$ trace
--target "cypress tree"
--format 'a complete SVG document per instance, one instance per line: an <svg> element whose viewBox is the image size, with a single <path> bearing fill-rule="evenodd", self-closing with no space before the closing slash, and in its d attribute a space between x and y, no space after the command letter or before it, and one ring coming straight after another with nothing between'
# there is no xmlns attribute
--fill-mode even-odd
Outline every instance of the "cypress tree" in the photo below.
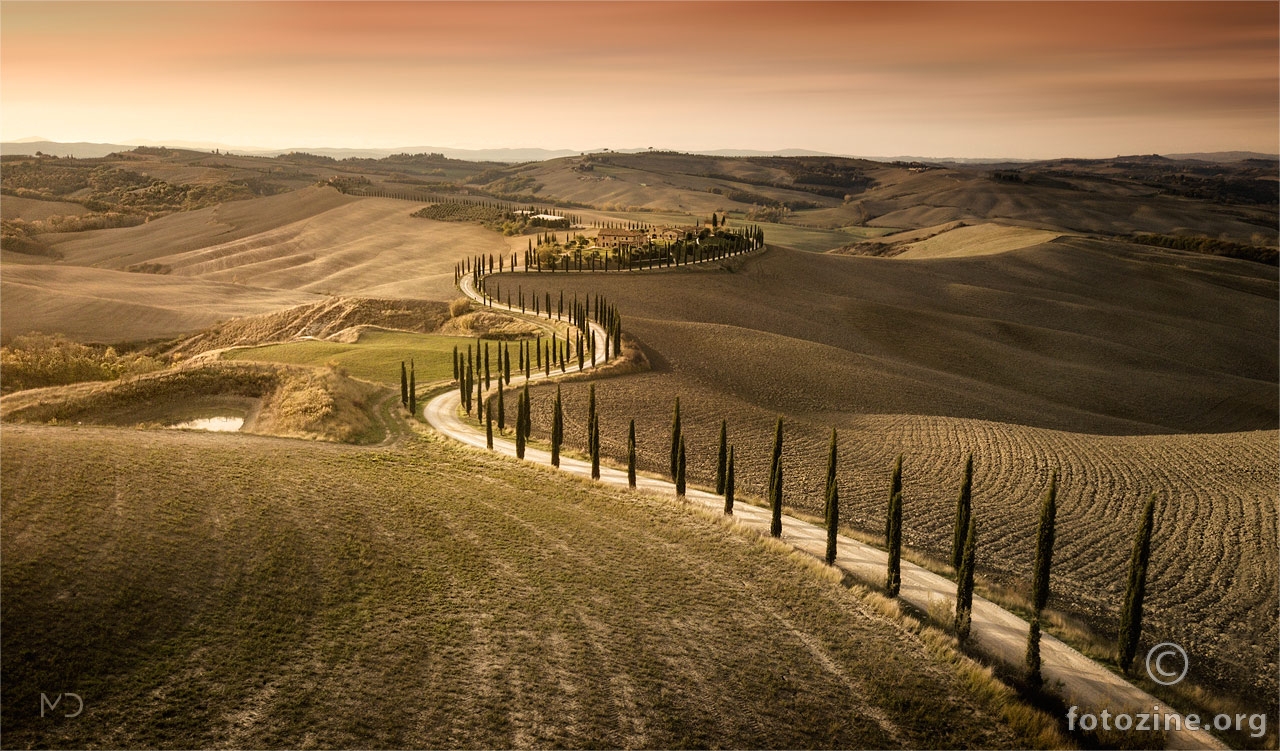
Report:
<svg viewBox="0 0 1280 751"><path fill-rule="evenodd" d="M963 549L969 521L971 514L971 492L973 468L972 453L967 456L963 475L960 493L958 497L952 548L951 564L954 570L959 570L963 553Z"/></svg>
<svg viewBox="0 0 1280 751"><path fill-rule="evenodd" d="M408 392L408 404L411 415L416 415L416 389L415 374L413 365L413 361L411 358L410 365Z"/></svg>
<svg viewBox="0 0 1280 751"><path fill-rule="evenodd" d="M837 462L837 433L833 427L830 445L826 487L825 492L825 517L827 528L827 543L825 560L828 565L833 565L837 555L837 542L839 518L838 491L836 474Z"/></svg>
<svg viewBox="0 0 1280 751"><path fill-rule="evenodd" d="M494 447L493 422L492 407L488 407L486 410L486 444L488 449L492 450Z"/></svg>
<svg viewBox="0 0 1280 751"><path fill-rule="evenodd" d="M1055 533L1056 501L1056 485L1057 473L1053 472L1050 484L1043 501L1037 535L1037 547L1033 585L1033 608L1037 616L1047 603L1049 595L1050 572Z"/></svg>
<svg viewBox="0 0 1280 751"><path fill-rule="evenodd" d="M459 353L456 344L453 348L453 377L456 382L460 376Z"/></svg>
<svg viewBox="0 0 1280 751"><path fill-rule="evenodd" d="M588 418L587 422L589 434L596 417L596 407L595 386L594 383L589 386L588 413ZM590 435L588 437L590 441Z"/></svg>
<svg viewBox="0 0 1280 751"><path fill-rule="evenodd" d="M782 532L782 490L783 482L781 458L782 454L783 430L783 422L780 416L776 422L775 441L773 449L770 488L771 519L770 534L774 537L780 537Z"/></svg>
<svg viewBox="0 0 1280 751"><path fill-rule="evenodd" d="M501 434L505 429L505 416L504 389L500 378L499 381L497 395L497 417L498 429Z"/></svg>
<svg viewBox="0 0 1280 751"><path fill-rule="evenodd" d="M716 493L723 495L725 487L725 482L727 467L727 421L722 419L719 441L716 482Z"/></svg>
<svg viewBox="0 0 1280 751"><path fill-rule="evenodd" d="M957 634L961 641L966 640L970 632L976 551L976 521L971 518L969 523L958 577L955 622L955 627Z"/></svg>
<svg viewBox="0 0 1280 751"><path fill-rule="evenodd" d="M1042 685L1041 662L1040 652L1041 630L1039 613L1035 613L1031 620L1025 657L1025 662L1028 683L1037 689Z"/></svg>
<svg viewBox="0 0 1280 751"><path fill-rule="evenodd" d="M899 594L901 583L901 548L902 526L902 495L900 491L893 498L890 505L889 528L888 563L886 581L886 588L888 596L895 597Z"/></svg>
<svg viewBox="0 0 1280 751"><path fill-rule="evenodd" d="M674 409L671 439L670 475L674 481L677 471L678 458L680 442L682 438L682 434L680 410L680 399L676 396Z"/></svg>
<svg viewBox="0 0 1280 751"><path fill-rule="evenodd" d="M474 379L473 366L469 355L465 377L465 408L467 413L470 414L472 410L472 399Z"/></svg>
<svg viewBox="0 0 1280 751"><path fill-rule="evenodd" d="M1150 547L1153 530L1155 504L1156 496L1152 493L1144 508L1142 520L1133 545L1130 569L1119 635L1119 666L1127 673L1130 669L1139 643L1141 632L1147 570L1150 556Z"/></svg>
<svg viewBox="0 0 1280 751"><path fill-rule="evenodd" d="M636 446L635 427L634 418L630 422L628 438L628 481L629 487L635 488L637 483L636 478Z"/></svg>
<svg viewBox="0 0 1280 751"><path fill-rule="evenodd" d="M591 420L590 433L591 477L596 480L600 479L600 441L598 419L598 415L593 415Z"/></svg>
<svg viewBox="0 0 1280 751"><path fill-rule="evenodd" d="M889 512L886 518L886 528L885 535L886 547L889 547L890 527L890 520L892 517L892 508L894 496L900 494L902 490L902 473L903 455L899 453L891 477L891 490L889 500Z"/></svg>
<svg viewBox="0 0 1280 751"><path fill-rule="evenodd" d="M401 361L400 365L401 365L400 373L401 377L401 392L402 404L406 409L408 406L408 390L407 369L404 361Z"/></svg>
<svg viewBox="0 0 1280 751"><path fill-rule="evenodd" d="M725 492L724 496L725 500L724 513L729 515L733 514L734 497L735 493L734 460L734 448L730 445L726 475Z"/></svg>
<svg viewBox="0 0 1280 751"><path fill-rule="evenodd" d="M526 445L524 425L526 417L526 413L527 407L523 395L518 399L518 406L516 430L516 454L519 459L524 459Z"/></svg>
<svg viewBox="0 0 1280 751"><path fill-rule="evenodd" d="M682 436L678 449L677 473L675 479L676 491L677 495L683 497L686 492L686 452L684 440Z"/></svg>
<svg viewBox="0 0 1280 751"><path fill-rule="evenodd" d="M558 383L557 388L553 417L551 441L551 462L553 467L560 467L560 451L563 438L563 413L561 389Z"/></svg>
<svg viewBox="0 0 1280 751"><path fill-rule="evenodd" d="M503 371L505 383L510 386L511 376L510 357L508 344L504 344L503 348L505 356L504 357Z"/></svg>
<svg viewBox="0 0 1280 751"><path fill-rule="evenodd" d="M531 400L528 383L526 381L523 391L523 400L525 405L523 427L526 439L531 438Z"/></svg>
<svg viewBox="0 0 1280 751"><path fill-rule="evenodd" d="M485 342L483 362L484 366L484 388L486 389L490 388L491 383L490 368L490 358L489 343Z"/></svg>

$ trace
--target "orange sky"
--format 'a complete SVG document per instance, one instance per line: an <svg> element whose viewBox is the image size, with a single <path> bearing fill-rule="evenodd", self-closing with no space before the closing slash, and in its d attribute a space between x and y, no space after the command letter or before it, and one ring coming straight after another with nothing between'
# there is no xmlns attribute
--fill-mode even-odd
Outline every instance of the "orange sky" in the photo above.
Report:
<svg viewBox="0 0 1280 751"><path fill-rule="evenodd" d="M400 146L595 148L801 148L860 155L1051 157L1212 150L1277 151L1280 4L1262 3L488 3L0 3L0 7L0 136L7 140L38 135L58 141L209 141L245 147Z"/></svg>

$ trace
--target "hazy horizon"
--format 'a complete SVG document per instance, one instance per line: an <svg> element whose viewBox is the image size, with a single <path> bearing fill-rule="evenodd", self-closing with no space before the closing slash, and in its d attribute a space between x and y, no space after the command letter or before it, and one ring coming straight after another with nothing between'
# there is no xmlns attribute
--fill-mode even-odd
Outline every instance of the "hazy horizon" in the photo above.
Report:
<svg viewBox="0 0 1280 751"><path fill-rule="evenodd" d="M1280 152L1278 7L1273 3L370 3L3 3L0 50L4 140L37 136L61 142L226 144L239 149L337 148L384 149L418 145L465 149L544 149L805 150L848 155L1031 159L1225 151Z"/></svg>
<svg viewBox="0 0 1280 751"><path fill-rule="evenodd" d="M468 158L451 154L469 152L480 155L474 158L488 160L493 152L509 152L523 155L532 152L545 152L548 159L576 154L601 152L600 148L573 148L555 149L528 144L479 147L471 149L433 144L404 144L382 147L351 147L335 144L300 146L293 145L231 144L215 142L193 142L180 139L122 139L119 143L84 140L56 141L38 135L2 141L9 145L44 143L69 145L83 144L206 150L220 149L225 152L251 155L285 153L293 151L348 152L424 153L420 150L443 149L450 158ZM731 152L792 155L813 155L885 161L899 159L921 159L943 162L951 160L979 163L1051 161L1057 159L1093 158L1098 159L1149 155L1155 152L1083 156L1066 153L1037 158L1010 157L997 154L959 157L947 154L859 154L837 153L790 147L771 149L682 149L660 146L656 147L621 147L606 150L618 153L637 153L647 150L699 154L713 154ZM1255 152L1247 150L1223 150L1219 151L1169 151L1158 155L1255 153L1261 156L1276 157L1277 152Z"/></svg>

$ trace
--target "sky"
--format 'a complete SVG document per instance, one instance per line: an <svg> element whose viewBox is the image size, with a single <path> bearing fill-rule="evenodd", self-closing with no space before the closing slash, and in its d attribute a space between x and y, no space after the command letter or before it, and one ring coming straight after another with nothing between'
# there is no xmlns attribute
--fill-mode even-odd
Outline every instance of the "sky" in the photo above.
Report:
<svg viewBox="0 0 1280 751"><path fill-rule="evenodd" d="M60 142L211 142L245 148L438 146L456 148L542 147L551 149L662 148L684 150L801 148L850 155L1037 158L1237 150L1280 152L1280 4L1273 2L740 3L732 2L203 3L5 2L0 3L0 139L40 136Z"/></svg>

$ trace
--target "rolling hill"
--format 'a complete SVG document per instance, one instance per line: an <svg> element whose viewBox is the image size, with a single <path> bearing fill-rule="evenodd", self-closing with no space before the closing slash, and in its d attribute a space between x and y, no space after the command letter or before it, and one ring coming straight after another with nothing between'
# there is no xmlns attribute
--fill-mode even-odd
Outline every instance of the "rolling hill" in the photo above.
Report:
<svg viewBox="0 0 1280 751"><path fill-rule="evenodd" d="M1197 646L1196 681L1251 701L1275 694L1275 643L1276 573L1277 283L1274 266L1121 242L1135 233L1186 234L1276 246L1274 165L1245 160L1229 166L1145 157L991 166L904 164L812 157L585 154L522 165L464 165L439 155L339 160L321 156L248 157L173 150L140 150L89 164L41 164L5 171L37 182L6 185L6 232L21 228L31 254L4 248L3 333L40 328L108 342L189 333L220 321L309 304L305 311L329 311L338 295L441 303L457 296L452 269L464 256L522 251L532 235L503 236L476 224L414 219L420 202L343 194L318 182L405 194L470 194L470 200L577 205L588 223L681 223L727 209L732 223L762 222L773 247L753 258L652 274L530 275L498 280L504 287L605 296L621 310L626 332L642 346L654 370L598 381L605 453L622 456L626 419L638 421L641 467L662 469L673 397L683 397L694 480L707 481L720 419L730 419L743 493L760 493L774 417L786 416L787 504L815 513L828 431L837 426L846 447L842 516L873 534L881 524L887 471L896 453L906 453L909 545L929 556L948 553L952 498L965 452L978 459L977 503L995 554L981 564L991 579L1024 590L1038 498L1052 471L1061 472L1062 550L1052 604L1111 635L1134 516L1151 490L1161 498L1151 632ZM68 233L17 225L90 204L126 214L135 225ZM569 441L581 445L586 384L567 383ZM822 253L861 242L893 243L896 259ZM535 431L547 430L550 390L535 388ZM221 327L231 338L271 317Z"/></svg>
<svg viewBox="0 0 1280 751"><path fill-rule="evenodd" d="M908 544L942 559L949 555L954 498L965 454L973 451L979 479L974 498L993 554L981 564L995 580L1022 591L1030 571L1037 503L1053 470L1062 474L1059 539L1064 552L1055 571L1054 602L1105 634L1114 632L1133 521L1149 492L1160 497L1159 592L1150 606L1156 633L1203 647L1196 679L1263 704L1275 688L1275 640L1277 512L1277 281L1271 266L1082 238L1065 238L995 255L913 260L830 256L772 249L754 258L651 274L500 276L501 284L604 297L622 313L625 330L643 345L654 371L596 381L604 453L623 457L628 419L636 419L641 467L660 472L668 463L672 402L679 395L694 480L711 482L720 420L725 418L738 449L739 488L763 496L774 420L786 417L787 504L820 514L827 441L834 426L842 435L841 516L872 534L882 533L888 473L896 454L905 453ZM587 383L565 384L567 441L583 447ZM535 433L546 434L553 388L535 388Z"/></svg>
<svg viewBox="0 0 1280 751"><path fill-rule="evenodd" d="M201 210L172 214L136 227L40 235L47 248L62 257L56 265L32 265L33 257L23 257L24 263L7 264L1 277L5 335L36 329L107 342L164 337L196 331L218 321L280 309L325 296L393 297L446 301L458 296L453 284L453 266L463 253L506 252L519 242L472 224L435 222L409 217L418 204L390 199L352 198L329 188L309 188L272 197L233 202Z"/></svg>
<svg viewBox="0 0 1280 751"><path fill-rule="evenodd" d="M880 614L867 599L778 548L663 499L566 480L527 465L428 439L374 450L266 438L177 432L7 426L3 463L4 724L9 745L108 746L667 747L1043 747L1063 744L1050 720L1026 707L939 641ZM43 719L28 709L48 690L78 691L87 703L82 717ZM372 701L395 711L369 711Z"/></svg>

